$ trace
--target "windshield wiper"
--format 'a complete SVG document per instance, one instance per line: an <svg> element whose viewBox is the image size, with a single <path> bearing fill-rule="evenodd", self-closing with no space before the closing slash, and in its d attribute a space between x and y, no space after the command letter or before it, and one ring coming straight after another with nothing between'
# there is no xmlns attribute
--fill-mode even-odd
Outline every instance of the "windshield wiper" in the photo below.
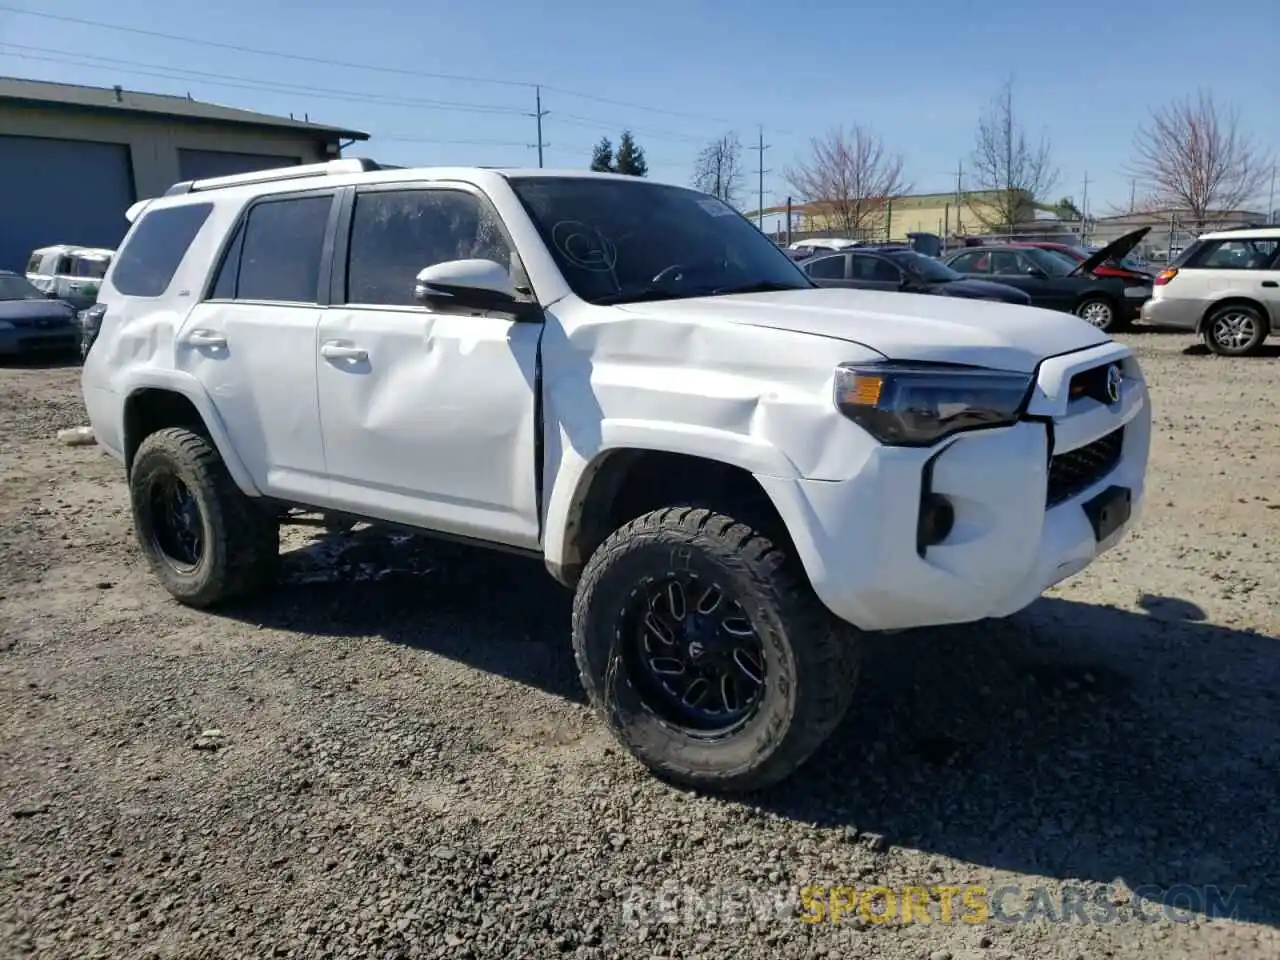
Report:
<svg viewBox="0 0 1280 960"><path fill-rule="evenodd" d="M591 302L598 305L612 305L616 304L677 299L693 296L702 295L698 292L678 291L663 287L646 287L638 289L620 292L592 298Z"/></svg>
<svg viewBox="0 0 1280 960"><path fill-rule="evenodd" d="M812 288L771 281L761 281L736 287L717 287L710 292L714 295L727 295L766 292L777 292L806 289Z"/></svg>

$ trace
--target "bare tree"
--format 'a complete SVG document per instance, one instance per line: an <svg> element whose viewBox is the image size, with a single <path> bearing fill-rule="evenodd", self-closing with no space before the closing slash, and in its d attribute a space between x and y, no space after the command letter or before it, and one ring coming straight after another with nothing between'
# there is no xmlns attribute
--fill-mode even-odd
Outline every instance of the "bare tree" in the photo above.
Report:
<svg viewBox="0 0 1280 960"><path fill-rule="evenodd" d="M861 238L880 222L887 204L911 189L903 180L903 160L901 155L889 153L881 139L869 130L855 124L850 131L838 128L811 140L811 155L807 160L785 170L784 177L802 197L822 213L831 225L854 239Z"/></svg>
<svg viewBox="0 0 1280 960"><path fill-rule="evenodd" d="M731 206L738 207L738 195L742 184L744 173L741 161L742 149L737 133L730 131L705 146L696 157L692 186L716 197Z"/></svg>
<svg viewBox="0 0 1280 960"><path fill-rule="evenodd" d="M1131 173L1148 194L1143 206L1149 210L1180 210L1198 229L1206 225L1215 210L1233 211L1259 196L1274 164L1268 152L1255 146L1251 138L1240 130L1238 114L1233 108L1220 109L1211 94L1202 90L1195 96L1165 105L1152 113L1150 120L1135 136Z"/></svg>
<svg viewBox="0 0 1280 960"><path fill-rule="evenodd" d="M1014 108L1012 82L1008 80L980 117L973 156L974 174L977 186L991 196L979 204L970 204L974 214L988 229L1006 229L1012 232L1020 217L1026 214L1028 202L1041 201L1057 183L1058 172L1051 162L1050 142L1042 137L1036 144L1031 141L1017 118Z"/></svg>

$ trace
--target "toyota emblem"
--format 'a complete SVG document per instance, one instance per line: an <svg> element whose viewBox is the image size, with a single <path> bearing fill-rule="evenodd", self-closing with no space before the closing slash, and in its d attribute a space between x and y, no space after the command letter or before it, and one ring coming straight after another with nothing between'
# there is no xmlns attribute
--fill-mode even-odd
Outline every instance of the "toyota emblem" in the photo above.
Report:
<svg viewBox="0 0 1280 960"><path fill-rule="evenodd" d="M1121 395L1122 373L1119 365L1113 364L1107 369L1106 384L1106 393L1110 403L1115 403L1119 402Z"/></svg>

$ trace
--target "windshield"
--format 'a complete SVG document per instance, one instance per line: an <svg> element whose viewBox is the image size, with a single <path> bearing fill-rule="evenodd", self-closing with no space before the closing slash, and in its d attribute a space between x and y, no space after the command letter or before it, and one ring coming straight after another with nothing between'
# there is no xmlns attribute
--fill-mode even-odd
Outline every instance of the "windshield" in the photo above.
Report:
<svg viewBox="0 0 1280 960"><path fill-rule="evenodd" d="M599 304L653 299L668 299L757 290L804 289L815 286L781 249L731 207L705 194L693 190L635 179L513 177L510 182L571 289L582 299Z"/></svg>
<svg viewBox="0 0 1280 960"><path fill-rule="evenodd" d="M108 265L107 260L97 259L77 259L72 262L71 275L78 277L96 279L102 279L105 275Z"/></svg>
<svg viewBox="0 0 1280 960"><path fill-rule="evenodd" d="M0 301L8 301L28 299L44 298L44 294L26 279L18 276L0 276Z"/></svg>
<svg viewBox="0 0 1280 960"><path fill-rule="evenodd" d="M913 273L926 282L946 282L963 279L962 275L936 259L916 252L908 251L886 252L885 255L894 262Z"/></svg>
<svg viewBox="0 0 1280 960"><path fill-rule="evenodd" d="M1065 253L1037 248L1026 248L1021 251L1028 256L1033 262L1050 276L1061 277L1068 276L1078 266L1078 262Z"/></svg>

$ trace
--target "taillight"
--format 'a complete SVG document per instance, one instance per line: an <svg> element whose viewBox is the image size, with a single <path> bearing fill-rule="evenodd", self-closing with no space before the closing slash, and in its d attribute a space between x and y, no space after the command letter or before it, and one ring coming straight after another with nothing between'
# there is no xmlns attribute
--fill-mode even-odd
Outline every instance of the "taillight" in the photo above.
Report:
<svg viewBox="0 0 1280 960"><path fill-rule="evenodd" d="M1177 268L1166 268L1157 275L1154 280L1154 285L1159 286L1164 285L1171 281L1178 273Z"/></svg>

